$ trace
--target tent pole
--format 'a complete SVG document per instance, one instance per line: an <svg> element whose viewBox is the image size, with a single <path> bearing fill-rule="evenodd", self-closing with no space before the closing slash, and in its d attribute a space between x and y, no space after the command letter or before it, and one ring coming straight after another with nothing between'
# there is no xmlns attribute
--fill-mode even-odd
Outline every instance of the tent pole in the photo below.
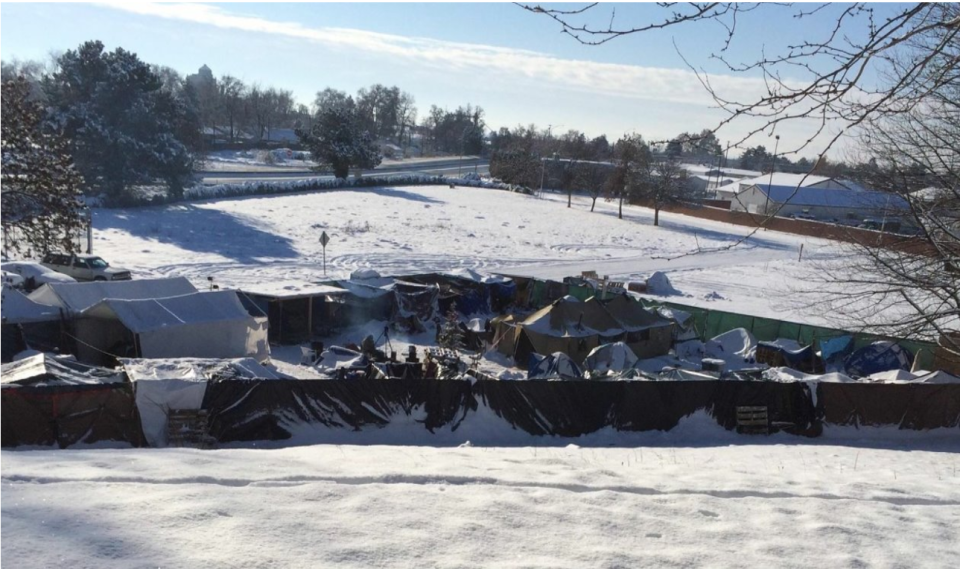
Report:
<svg viewBox="0 0 960 569"><path fill-rule="evenodd" d="M312 320L313 312L313 295L308 298L308 340L312 341L313 337L313 324Z"/></svg>

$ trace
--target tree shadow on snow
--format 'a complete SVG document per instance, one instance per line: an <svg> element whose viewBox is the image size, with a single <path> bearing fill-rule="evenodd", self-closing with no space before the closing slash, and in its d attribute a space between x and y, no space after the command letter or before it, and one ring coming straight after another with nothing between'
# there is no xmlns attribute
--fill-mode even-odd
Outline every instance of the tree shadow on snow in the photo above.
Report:
<svg viewBox="0 0 960 569"><path fill-rule="evenodd" d="M389 198L395 198L432 204L443 204L447 202L416 193L389 187L373 187L371 188L356 188L355 191L376 195Z"/></svg>
<svg viewBox="0 0 960 569"><path fill-rule="evenodd" d="M98 230L116 229L146 240L175 245L182 249L199 253L213 253L240 262L250 263L262 258L293 258L299 256L290 239L256 227L255 219L213 209L199 208L188 203L169 206L121 210L96 210L94 224Z"/></svg>

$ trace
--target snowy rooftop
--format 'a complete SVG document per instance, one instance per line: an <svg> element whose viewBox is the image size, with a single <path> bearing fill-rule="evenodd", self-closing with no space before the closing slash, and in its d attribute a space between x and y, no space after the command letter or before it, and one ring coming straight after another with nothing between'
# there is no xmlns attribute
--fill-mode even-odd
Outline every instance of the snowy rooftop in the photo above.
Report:
<svg viewBox="0 0 960 569"><path fill-rule="evenodd" d="M894 194L878 192L838 189L829 189L789 186L769 186L759 184L755 186L763 193L769 195L771 201L778 203L787 203L800 206L814 206L848 208L889 208L906 209L908 205L905 200Z"/></svg>
<svg viewBox="0 0 960 569"><path fill-rule="evenodd" d="M329 285L299 281L267 281L255 284L244 285L240 291L249 294L279 298L298 298L321 295L341 295L350 292L342 288Z"/></svg>

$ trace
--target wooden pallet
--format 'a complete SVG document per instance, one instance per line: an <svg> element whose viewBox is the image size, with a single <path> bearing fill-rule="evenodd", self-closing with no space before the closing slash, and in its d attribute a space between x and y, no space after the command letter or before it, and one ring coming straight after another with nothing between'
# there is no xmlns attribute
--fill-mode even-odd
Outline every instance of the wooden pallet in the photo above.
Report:
<svg viewBox="0 0 960 569"><path fill-rule="evenodd" d="M744 434L759 434L770 435L770 426L768 414L768 407L764 406L736 406L737 428L738 432Z"/></svg>
<svg viewBox="0 0 960 569"><path fill-rule="evenodd" d="M175 410L171 409L168 413L168 423L167 427L168 437L168 445L175 447L206 448L214 448L216 441L209 433L208 415L206 410Z"/></svg>

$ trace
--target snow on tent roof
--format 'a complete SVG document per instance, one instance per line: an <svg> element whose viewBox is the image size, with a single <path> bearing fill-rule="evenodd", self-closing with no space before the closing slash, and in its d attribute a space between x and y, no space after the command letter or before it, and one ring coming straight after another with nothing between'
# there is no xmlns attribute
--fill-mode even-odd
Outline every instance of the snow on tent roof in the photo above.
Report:
<svg viewBox="0 0 960 569"><path fill-rule="evenodd" d="M46 353L41 353L21 360L4 364L0 370L0 383L6 386L15 385L45 386L86 385L123 382L127 379L122 372L114 370L81 364L71 356L57 356Z"/></svg>
<svg viewBox="0 0 960 569"><path fill-rule="evenodd" d="M458 277L474 281L480 283L502 283L511 281L508 277L506 277L495 275L484 275L472 269L466 268L461 268L450 271L448 274L452 276Z"/></svg>
<svg viewBox="0 0 960 569"><path fill-rule="evenodd" d="M886 208L907 209L909 204L902 198L894 194L880 192L843 189L829 189L776 185L771 187L765 184L755 184L758 190L769 197L771 201L778 203L787 203L798 206L814 206L848 208Z"/></svg>
<svg viewBox="0 0 960 569"><path fill-rule="evenodd" d="M594 296L587 300L587 305L597 305L616 322L618 327L627 332L633 332L657 326L671 325L670 321L644 308L639 302L632 300L624 295L618 295L602 301Z"/></svg>
<svg viewBox="0 0 960 569"><path fill-rule="evenodd" d="M615 334L623 331L618 323L604 310L596 303L589 303L560 299L552 304L530 315L521 325L525 328L544 335L556 337L583 337L601 334L606 335Z"/></svg>
<svg viewBox="0 0 960 569"><path fill-rule="evenodd" d="M106 299L140 300L171 297L197 293L198 291L185 277L172 278L146 279L113 282L103 281L80 283L49 283L42 286L32 293L29 298L41 304L62 307L73 313L79 313Z"/></svg>
<svg viewBox="0 0 960 569"><path fill-rule="evenodd" d="M298 281L281 281L275 282L271 281L254 285L244 286L241 290L245 293L261 296L265 296L277 298L296 298L323 295L340 295L349 293L342 288L334 286Z"/></svg>
<svg viewBox="0 0 960 569"><path fill-rule="evenodd" d="M60 314L57 308L35 302L18 290L3 286L0 296L0 313L4 323L24 323L54 321L59 320Z"/></svg>
<svg viewBox="0 0 960 569"><path fill-rule="evenodd" d="M235 291L215 291L213 292L201 292L165 298L139 299L134 300L110 298L104 300L84 311L82 315L92 317L116 317L130 330L135 333L142 333L169 327L195 323L234 320L247 320L252 318L239 300Z"/></svg>
<svg viewBox="0 0 960 569"><path fill-rule="evenodd" d="M205 358L184 358L144 359L124 358L120 360L124 370L131 381L170 380L204 381L234 379L280 379L277 374L261 365L254 358L215 359Z"/></svg>

